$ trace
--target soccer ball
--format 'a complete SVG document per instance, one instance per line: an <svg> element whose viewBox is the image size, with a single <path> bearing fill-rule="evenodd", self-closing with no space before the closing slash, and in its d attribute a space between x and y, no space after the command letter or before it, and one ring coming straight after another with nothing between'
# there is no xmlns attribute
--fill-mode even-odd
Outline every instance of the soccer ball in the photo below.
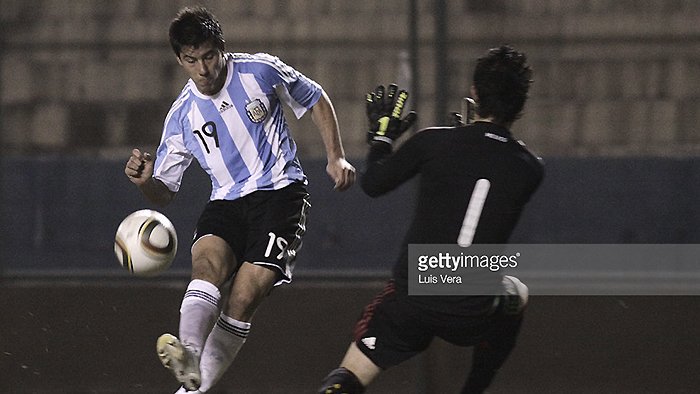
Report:
<svg viewBox="0 0 700 394"><path fill-rule="evenodd" d="M177 251L177 236L174 226L166 216L154 210L144 209L132 213L123 220L116 231L114 250L117 258L121 265L131 273L138 276L154 276L168 269L172 263Z"/></svg>

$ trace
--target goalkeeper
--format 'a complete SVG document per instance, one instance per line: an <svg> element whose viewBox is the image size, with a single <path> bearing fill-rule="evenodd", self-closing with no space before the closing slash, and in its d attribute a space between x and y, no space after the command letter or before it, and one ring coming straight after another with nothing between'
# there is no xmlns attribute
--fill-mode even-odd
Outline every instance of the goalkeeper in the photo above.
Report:
<svg viewBox="0 0 700 394"><path fill-rule="evenodd" d="M390 280L385 287L365 308L354 329L354 339L339 366L324 379L319 393L361 393L383 370L399 364L424 351L436 336L458 346L474 346L473 361L461 393L481 393L489 386L515 345L527 300L527 287L515 277L502 277L502 295L454 296L408 296L408 244L506 244L525 205L539 185L543 176L543 168L539 159L528 151L521 142L513 138L510 127L522 113L531 81L531 70L524 55L507 45L492 49L476 63L471 92L476 104L475 122L466 125L428 128L410 137L396 150L395 141L415 122L416 114L412 112L401 118L408 93L391 84L386 90L382 85L367 95L367 114L370 122L369 147L365 172L361 178L361 187L370 197L378 197L391 191L415 176L420 176L416 209Z"/></svg>

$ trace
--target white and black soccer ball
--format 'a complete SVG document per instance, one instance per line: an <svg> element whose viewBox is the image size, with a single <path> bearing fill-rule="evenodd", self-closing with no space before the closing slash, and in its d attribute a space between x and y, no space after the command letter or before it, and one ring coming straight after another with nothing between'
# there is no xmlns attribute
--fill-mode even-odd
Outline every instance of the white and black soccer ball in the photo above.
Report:
<svg viewBox="0 0 700 394"><path fill-rule="evenodd" d="M166 216L156 211L148 209L144 209L132 213L123 220L116 231L114 250L117 258L121 265L131 273L138 276L154 276L168 269L174 260L177 250L177 235L174 226Z"/></svg>

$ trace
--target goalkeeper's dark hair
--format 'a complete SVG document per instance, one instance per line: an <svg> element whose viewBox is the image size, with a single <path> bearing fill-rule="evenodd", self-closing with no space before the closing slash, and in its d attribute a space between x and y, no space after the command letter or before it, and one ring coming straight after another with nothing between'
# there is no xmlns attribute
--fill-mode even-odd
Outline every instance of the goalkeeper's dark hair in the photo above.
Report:
<svg viewBox="0 0 700 394"><path fill-rule="evenodd" d="M497 48L493 48L488 51L487 55L478 59L473 76L473 84L478 97L477 114L483 118L493 118L496 123L510 124L521 116L531 83L532 71L529 65L525 54L517 51L509 45L503 45Z"/></svg>
<svg viewBox="0 0 700 394"><path fill-rule="evenodd" d="M207 41L211 41L215 47L223 52L225 47L225 42L220 24L211 12L205 8L197 6L198 7L186 7L180 10L175 18L171 22L169 30L169 35L170 45L178 58L181 51L184 46L190 46L197 48Z"/></svg>

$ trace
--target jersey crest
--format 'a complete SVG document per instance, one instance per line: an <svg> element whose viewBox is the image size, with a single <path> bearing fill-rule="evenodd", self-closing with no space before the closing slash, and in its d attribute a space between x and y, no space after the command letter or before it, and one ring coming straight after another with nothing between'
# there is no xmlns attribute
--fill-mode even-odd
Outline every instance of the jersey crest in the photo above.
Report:
<svg viewBox="0 0 700 394"><path fill-rule="evenodd" d="M263 102L259 98L247 103L245 107L247 116L254 123L261 123L266 117L268 112Z"/></svg>

